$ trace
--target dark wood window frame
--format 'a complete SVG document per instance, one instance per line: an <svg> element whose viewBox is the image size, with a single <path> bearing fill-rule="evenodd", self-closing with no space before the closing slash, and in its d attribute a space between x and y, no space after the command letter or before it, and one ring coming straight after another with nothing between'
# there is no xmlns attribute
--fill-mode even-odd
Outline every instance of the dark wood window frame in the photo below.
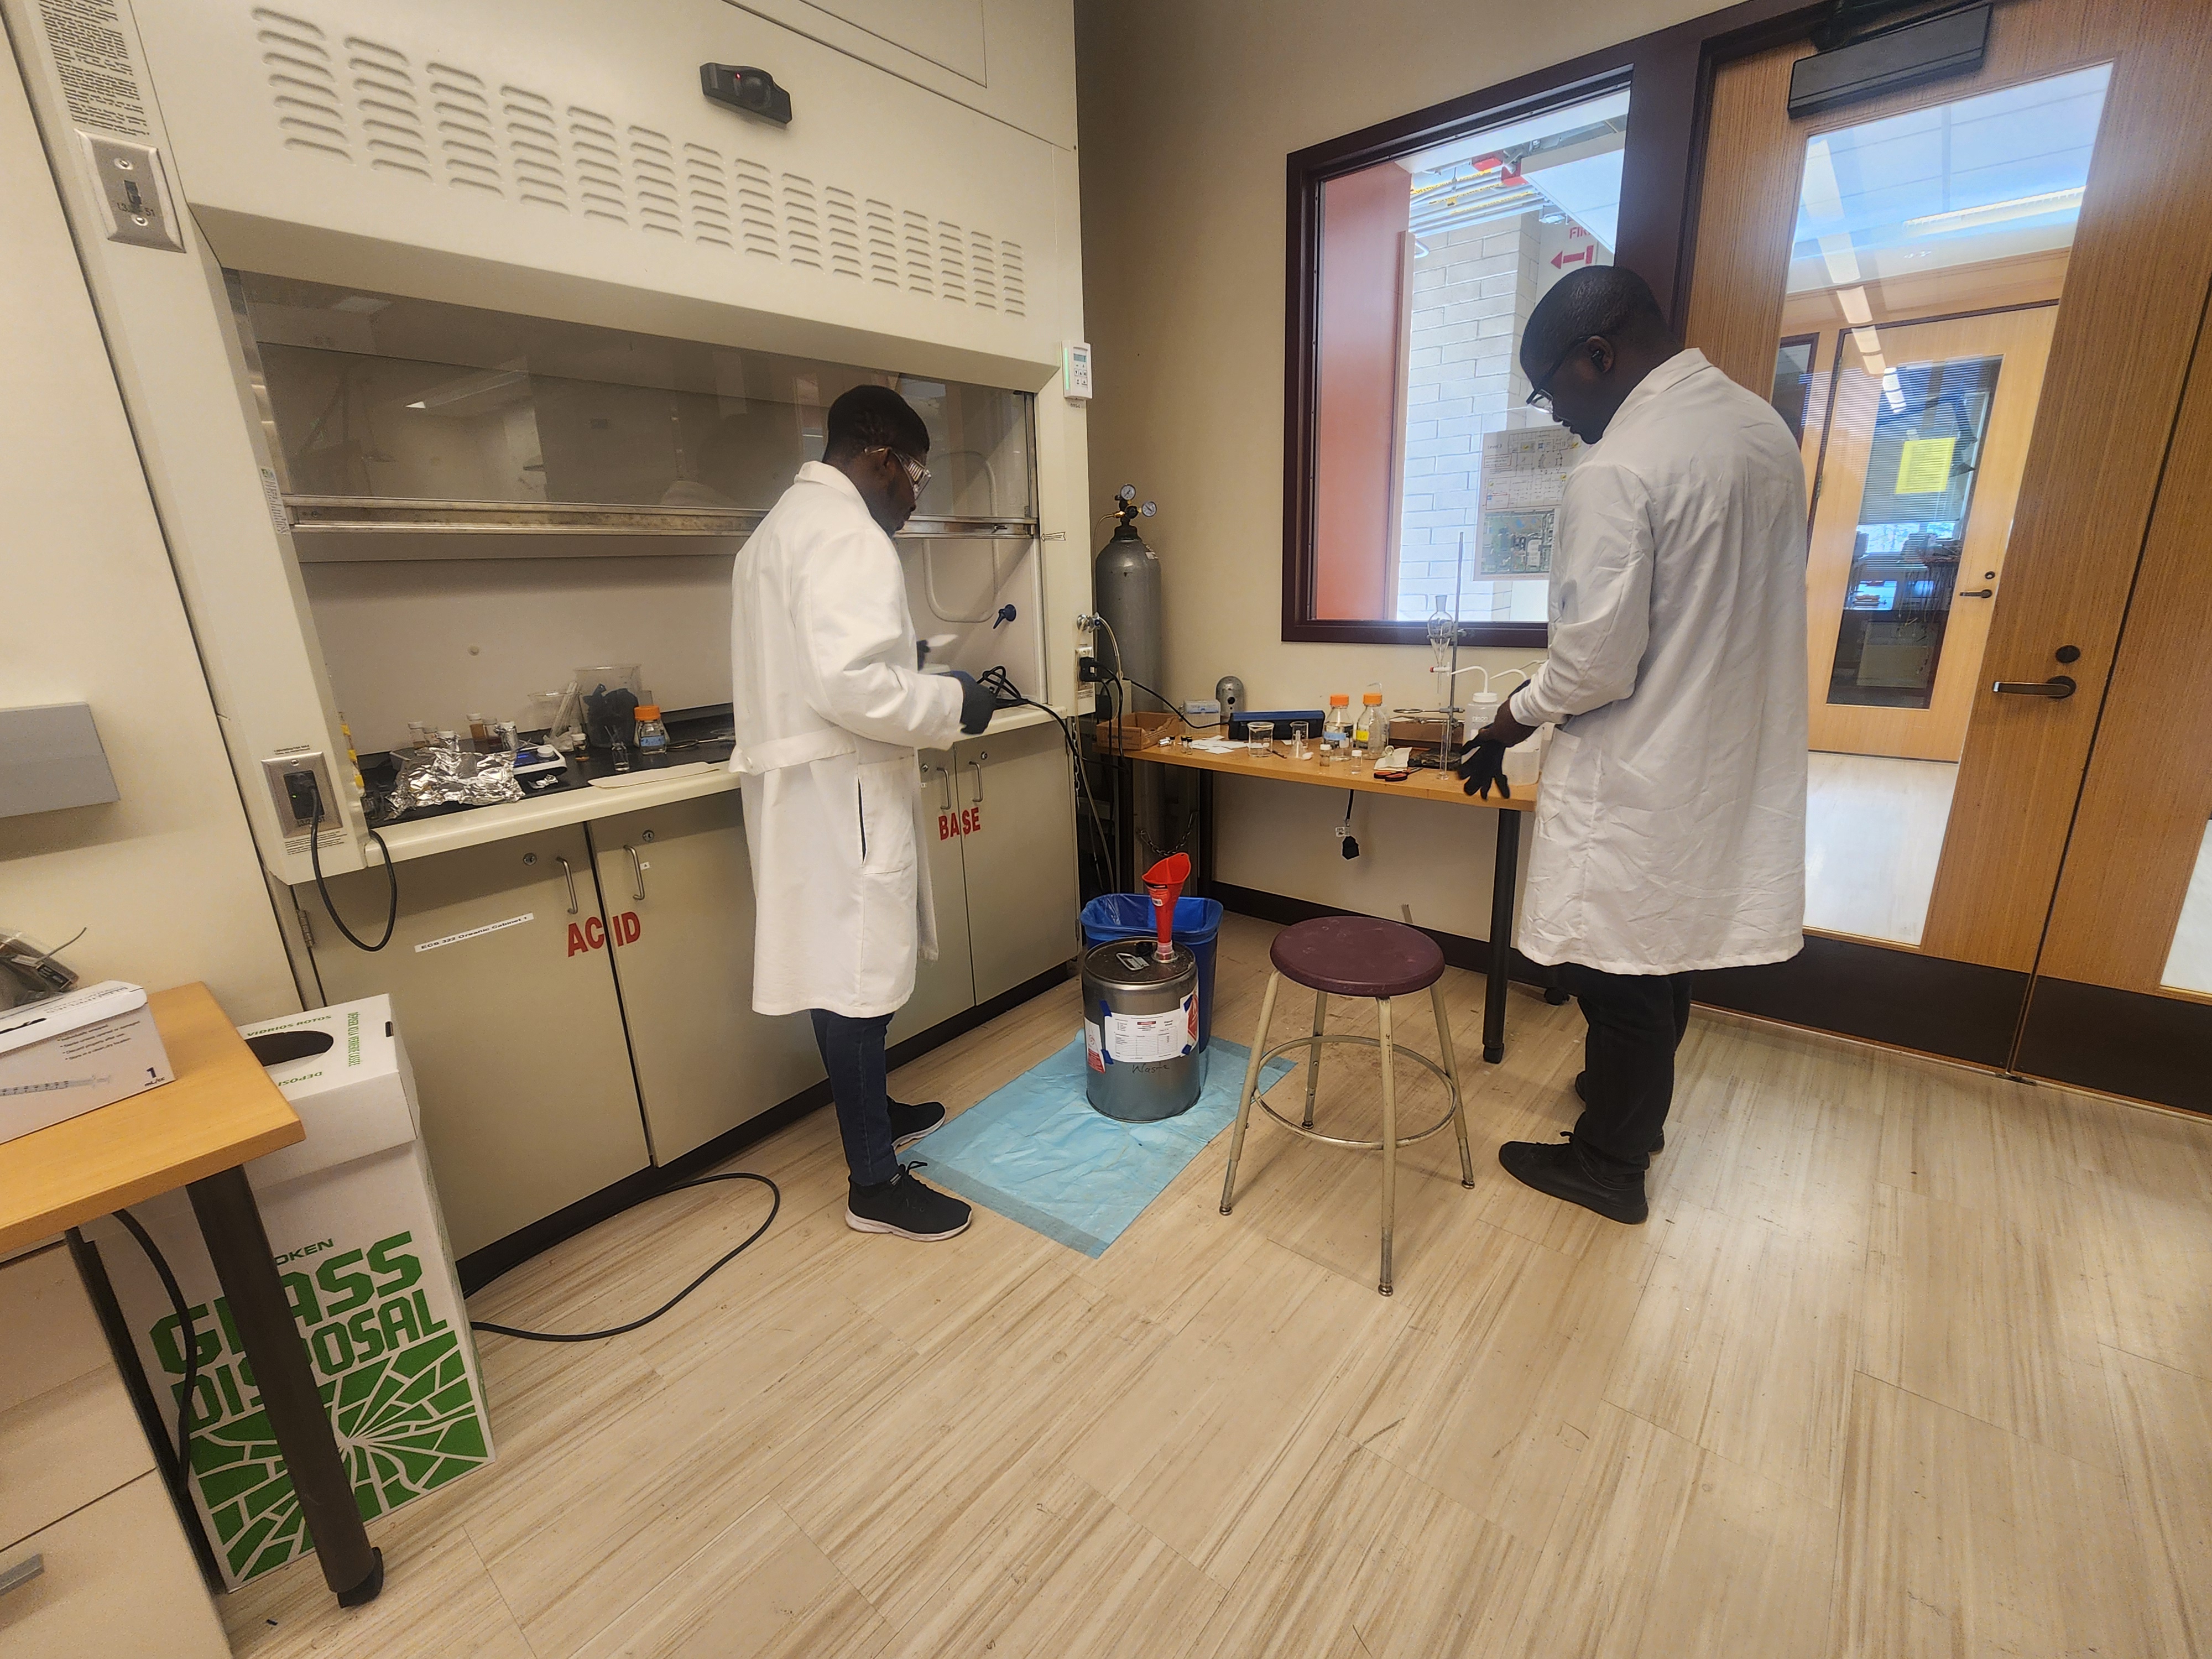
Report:
<svg viewBox="0 0 2212 1659"><path fill-rule="evenodd" d="M1695 232L1695 191L1711 76L1718 64L1802 33L1827 6L1798 0L1746 0L1736 5L1292 153L1287 158L1285 401L1282 637L1285 641L1420 645L1426 642L1425 623L1314 617L1313 491L1317 386L1316 371L1322 188L1328 180L1505 120L1536 113L1626 84L1631 94L1616 263L1643 274L1679 329L1686 305ZM1540 623L1462 623L1462 641L1474 646L1542 647L1548 629Z"/></svg>

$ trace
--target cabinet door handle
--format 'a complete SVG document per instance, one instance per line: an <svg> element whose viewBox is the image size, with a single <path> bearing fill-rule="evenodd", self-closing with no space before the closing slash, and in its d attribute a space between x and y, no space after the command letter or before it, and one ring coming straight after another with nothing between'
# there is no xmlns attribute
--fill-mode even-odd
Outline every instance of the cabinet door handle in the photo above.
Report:
<svg viewBox="0 0 2212 1659"><path fill-rule="evenodd" d="M988 759L988 751L983 751L968 763L975 775L975 785L974 805L981 805L984 799L984 787L981 763Z"/></svg>
<svg viewBox="0 0 2212 1659"><path fill-rule="evenodd" d="M568 914L573 916L579 913L579 904L572 868L566 858L556 857L556 861L560 864L567 884L568 898Z"/></svg>
<svg viewBox="0 0 2212 1659"><path fill-rule="evenodd" d="M633 872L634 902L642 902L647 898L640 857L635 847L625 844L623 849L629 857Z"/></svg>
<svg viewBox="0 0 2212 1659"><path fill-rule="evenodd" d="M954 805L952 775L949 768L939 767L937 770L940 780L941 792L941 810L949 811Z"/></svg>
<svg viewBox="0 0 2212 1659"><path fill-rule="evenodd" d="M1994 589L1985 587L1978 590L1959 590L1957 597L1962 597L1981 599L1989 599L1994 597Z"/></svg>
<svg viewBox="0 0 2212 1659"><path fill-rule="evenodd" d="M25 1559L0 1571L0 1596L21 1588L41 1576L45 1571L42 1553L34 1553Z"/></svg>
<svg viewBox="0 0 2212 1659"><path fill-rule="evenodd" d="M2076 682L2070 677L2058 674L2041 682L1995 682L1992 689L1996 694L2036 696L2057 700L2070 697L2078 690Z"/></svg>

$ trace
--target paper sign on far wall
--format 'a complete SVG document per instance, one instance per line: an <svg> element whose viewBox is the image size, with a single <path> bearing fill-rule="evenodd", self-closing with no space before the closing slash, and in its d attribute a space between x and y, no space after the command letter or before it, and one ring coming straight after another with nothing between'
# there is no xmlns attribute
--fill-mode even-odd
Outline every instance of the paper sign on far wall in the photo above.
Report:
<svg viewBox="0 0 2212 1659"><path fill-rule="evenodd" d="M1955 438L1948 436L1943 438L1906 440L1900 446L1899 465L1893 494L1899 495L1942 493L1950 489Z"/></svg>

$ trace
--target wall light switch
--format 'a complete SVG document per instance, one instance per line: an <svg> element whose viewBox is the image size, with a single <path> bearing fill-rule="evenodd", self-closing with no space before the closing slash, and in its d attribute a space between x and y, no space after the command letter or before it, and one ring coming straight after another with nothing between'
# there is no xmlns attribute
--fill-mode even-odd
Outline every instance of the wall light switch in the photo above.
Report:
<svg viewBox="0 0 2212 1659"><path fill-rule="evenodd" d="M1091 349L1088 343L1069 342L1063 345L1063 393L1070 401L1089 401L1093 396Z"/></svg>

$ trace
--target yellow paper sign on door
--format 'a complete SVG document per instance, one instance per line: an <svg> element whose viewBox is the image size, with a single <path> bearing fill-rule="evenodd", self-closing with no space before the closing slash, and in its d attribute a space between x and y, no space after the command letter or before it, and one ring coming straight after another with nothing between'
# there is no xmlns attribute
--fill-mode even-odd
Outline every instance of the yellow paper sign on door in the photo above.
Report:
<svg viewBox="0 0 2212 1659"><path fill-rule="evenodd" d="M1942 493L1948 489L1952 476L1955 438L1907 440L1901 444L1898 474L1893 494L1899 495Z"/></svg>

